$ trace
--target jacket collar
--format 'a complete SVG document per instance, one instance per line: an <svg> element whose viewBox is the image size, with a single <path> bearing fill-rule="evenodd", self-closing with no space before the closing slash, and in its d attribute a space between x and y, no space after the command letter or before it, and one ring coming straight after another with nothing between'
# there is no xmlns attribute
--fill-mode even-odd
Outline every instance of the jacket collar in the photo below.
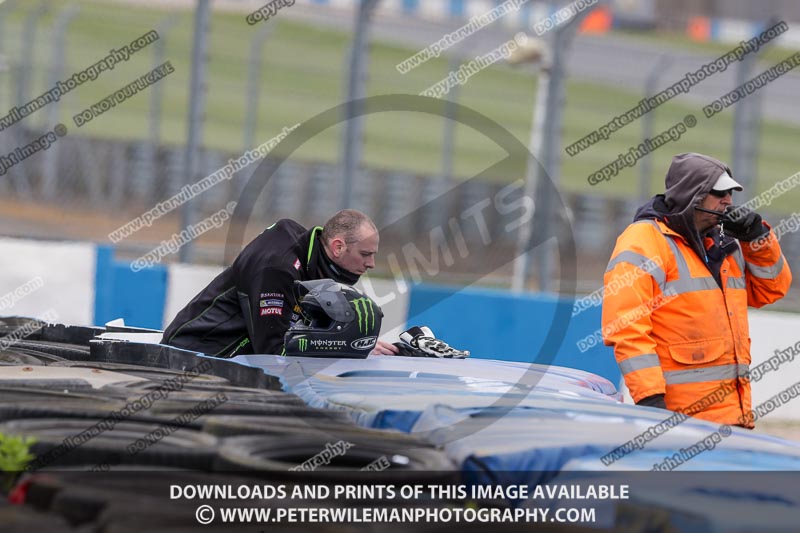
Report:
<svg viewBox="0 0 800 533"><path fill-rule="evenodd" d="M668 226L664 220L660 219L656 219L654 220L664 235L668 235L670 236L677 237L688 243L687 239L685 237Z"/></svg>

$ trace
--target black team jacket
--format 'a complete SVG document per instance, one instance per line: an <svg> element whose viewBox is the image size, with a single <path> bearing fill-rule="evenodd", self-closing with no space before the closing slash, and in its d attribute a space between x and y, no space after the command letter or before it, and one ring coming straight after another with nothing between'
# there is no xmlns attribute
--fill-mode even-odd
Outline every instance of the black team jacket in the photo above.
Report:
<svg viewBox="0 0 800 533"><path fill-rule="evenodd" d="M161 343L224 358L245 354L281 354L283 350L283 337L293 321L299 320L299 308L294 298L293 287L295 279L301 281L328 278L351 285L357 282L360 277L336 266L325 254L321 242L322 227L307 229L293 220L282 219L265 230L243 249L231 265L221 273L180 311L166 329Z"/></svg>

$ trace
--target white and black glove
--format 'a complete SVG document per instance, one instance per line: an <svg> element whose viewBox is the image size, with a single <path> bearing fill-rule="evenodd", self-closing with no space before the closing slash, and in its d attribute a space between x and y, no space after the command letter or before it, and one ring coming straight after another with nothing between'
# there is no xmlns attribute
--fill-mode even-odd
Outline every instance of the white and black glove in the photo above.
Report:
<svg viewBox="0 0 800 533"><path fill-rule="evenodd" d="M393 343L399 350L398 356L453 358L462 359L470 356L470 351L458 350L451 347L445 342L436 338L430 328L423 326L414 326L400 334L400 342Z"/></svg>

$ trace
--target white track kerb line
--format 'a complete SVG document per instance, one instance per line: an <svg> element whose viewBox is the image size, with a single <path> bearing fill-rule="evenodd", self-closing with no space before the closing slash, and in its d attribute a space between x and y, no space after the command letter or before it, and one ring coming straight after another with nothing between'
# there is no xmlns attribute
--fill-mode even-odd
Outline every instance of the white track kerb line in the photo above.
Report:
<svg viewBox="0 0 800 533"><path fill-rule="evenodd" d="M444 35L440 40L423 49L419 52L396 65L396 69L402 74L406 74L411 70L423 64L432 58L438 58L442 52L455 45L481 29L509 13L518 11L521 6L530 0L507 0L488 12L471 18L469 22L452 32Z"/></svg>
<svg viewBox="0 0 800 533"><path fill-rule="evenodd" d="M108 236L111 242L115 244L128 237L144 227L150 227L154 222L221 182L233 178L234 174L260 161L300 124L298 123L290 127L284 127L281 133L255 148L247 151L237 158L229 160L227 164L216 171L195 183L183 186L179 192L166 200L161 202L151 209L112 232Z"/></svg>

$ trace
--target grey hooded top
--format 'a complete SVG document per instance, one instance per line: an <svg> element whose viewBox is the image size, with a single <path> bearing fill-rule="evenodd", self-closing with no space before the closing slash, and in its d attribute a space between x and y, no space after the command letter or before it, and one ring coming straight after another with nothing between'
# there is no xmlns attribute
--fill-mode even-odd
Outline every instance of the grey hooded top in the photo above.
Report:
<svg viewBox="0 0 800 533"><path fill-rule="evenodd" d="M698 256L705 261L717 282L721 286L719 269L723 259L737 248L736 240L729 237L720 240L718 233L711 230L704 236L713 238L714 242L710 249L705 248L702 237L695 226L694 219L695 208L709 192L721 174L726 172L733 177L731 169L723 163L711 157L696 153L683 153L673 157L665 178L666 192L662 195L657 195L637 210L634 220L651 219L659 219L677 233L684 237Z"/></svg>

